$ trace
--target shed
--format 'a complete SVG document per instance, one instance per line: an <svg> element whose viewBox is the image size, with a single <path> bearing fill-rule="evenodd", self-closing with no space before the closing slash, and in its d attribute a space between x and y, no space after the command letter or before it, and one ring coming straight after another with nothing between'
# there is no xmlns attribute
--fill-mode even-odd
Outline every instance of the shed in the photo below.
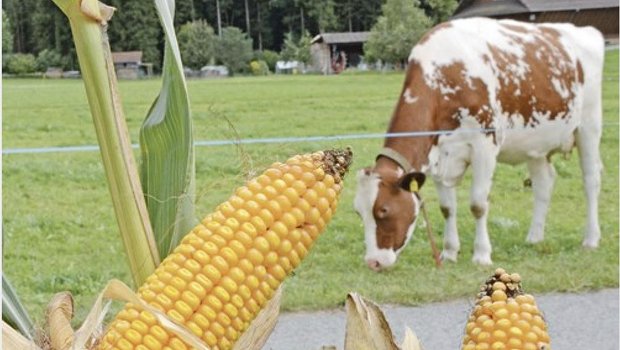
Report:
<svg viewBox="0 0 620 350"><path fill-rule="evenodd" d="M125 52L112 52L112 58L116 73L118 78L123 79L135 79L145 77L149 77L153 74L152 71L153 68L152 63L142 63L142 51L127 51Z"/></svg>
<svg viewBox="0 0 620 350"><path fill-rule="evenodd" d="M310 69L316 71L326 74L333 73L339 73L347 67L356 67L361 61L363 54L363 45L368 40L370 32L341 32L339 33L322 33L314 37L311 42L312 63Z"/></svg>
<svg viewBox="0 0 620 350"><path fill-rule="evenodd" d="M578 26L593 26L602 32L607 41L617 42L619 33L619 19L618 15L619 7L618 0L488 0L461 0L452 18L481 17L488 17L500 19L507 18L521 21L538 23L547 22L565 22L572 23Z"/></svg>

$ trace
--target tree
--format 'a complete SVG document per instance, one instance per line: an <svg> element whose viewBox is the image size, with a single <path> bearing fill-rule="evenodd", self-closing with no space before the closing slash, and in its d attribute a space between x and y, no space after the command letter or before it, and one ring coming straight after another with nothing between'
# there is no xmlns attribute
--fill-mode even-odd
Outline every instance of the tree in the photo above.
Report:
<svg viewBox="0 0 620 350"><path fill-rule="evenodd" d="M418 7L419 3L417 0L387 0L382 9L383 14L378 18L377 22L372 28L368 41L364 46L367 61L373 61L380 60L400 65L406 60L413 46L428 29L432 23L430 19L424 14L423 10Z"/></svg>
<svg viewBox="0 0 620 350"><path fill-rule="evenodd" d="M2 12L2 54L9 54L13 52L13 36L12 32L10 28L9 19L4 10ZM4 62L4 57L3 60Z"/></svg>
<svg viewBox="0 0 620 350"><path fill-rule="evenodd" d="M421 0L420 6L425 12L428 17L432 18L435 24L445 21L453 14L458 4L458 0Z"/></svg>
<svg viewBox="0 0 620 350"><path fill-rule="evenodd" d="M316 21L318 28L318 32L321 33L330 31L338 29L338 19L335 13L335 5L334 0L315 0L317 1L308 2L309 6L308 13L309 17ZM302 33L306 31L306 28L302 28Z"/></svg>
<svg viewBox="0 0 620 350"><path fill-rule="evenodd" d="M205 20L198 20L182 25L178 34L178 41L182 58L184 65L193 69L199 69L210 62L214 57L214 53L215 37L214 30Z"/></svg>
<svg viewBox="0 0 620 350"><path fill-rule="evenodd" d="M176 28L178 28L184 24L196 20L196 13L194 5L194 0L184 0L182 1L175 1L175 14L174 23Z"/></svg>
<svg viewBox="0 0 620 350"><path fill-rule="evenodd" d="M154 4L152 0L134 0L128 1L114 0L109 3L118 9L109 25L109 31L110 43L113 51L122 51L141 50L143 53L143 61L153 63L154 67L159 68L161 63L163 47L163 36Z"/></svg>
<svg viewBox="0 0 620 350"><path fill-rule="evenodd" d="M296 41L292 32L286 34L284 42L281 53L281 59L289 61L297 61L301 62L305 64L309 63L311 59L311 53L310 49L311 43L311 37L307 31Z"/></svg>
<svg viewBox="0 0 620 350"><path fill-rule="evenodd" d="M216 41L216 47L215 56L217 60L228 68L231 75L243 71L252 57L252 40L237 27L226 27L222 29L221 36Z"/></svg>
<svg viewBox="0 0 620 350"><path fill-rule="evenodd" d="M35 10L36 4L39 0L4 0L2 5L8 16L14 39L13 47L15 52L24 53L33 52L32 41L34 39L32 15Z"/></svg>

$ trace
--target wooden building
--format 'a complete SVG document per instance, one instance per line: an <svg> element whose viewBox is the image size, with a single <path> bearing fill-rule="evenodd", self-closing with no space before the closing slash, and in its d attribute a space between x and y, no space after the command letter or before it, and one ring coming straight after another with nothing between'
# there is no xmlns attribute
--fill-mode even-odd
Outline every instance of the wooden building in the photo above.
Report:
<svg viewBox="0 0 620 350"><path fill-rule="evenodd" d="M618 42L619 27L619 0L461 0L452 18L478 17L507 18L528 22L568 22L580 26L593 26L603 33L607 41Z"/></svg>
<svg viewBox="0 0 620 350"><path fill-rule="evenodd" d="M112 59L118 79L135 79L152 76L153 72L152 73L153 68L151 63L142 63L142 51L128 51L126 52L112 52Z"/></svg>
<svg viewBox="0 0 620 350"><path fill-rule="evenodd" d="M369 32L344 32L340 33L323 33L314 37L311 43L312 62L309 69L311 70L325 74L339 73L348 67L356 67L360 62L363 55L363 45L368 40Z"/></svg>

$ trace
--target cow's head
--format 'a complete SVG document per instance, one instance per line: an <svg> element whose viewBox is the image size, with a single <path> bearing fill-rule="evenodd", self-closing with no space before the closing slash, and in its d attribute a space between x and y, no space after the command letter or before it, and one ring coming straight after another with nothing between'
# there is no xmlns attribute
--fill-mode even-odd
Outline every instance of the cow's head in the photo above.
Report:
<svg viewBox="0 0 620 350"><path fill-rule="evenodd" d="M411 238L420 209L421 201L417 193L418 189L424 184L425 174L417 172L405 173L400 169L376 167L374 169L368 168L360 170L357 175L358 184L354 202L354 208L360 216L364 225L366 249L365 260L368 266L373 270L378 271L394 264L399 254Z"/></svg>

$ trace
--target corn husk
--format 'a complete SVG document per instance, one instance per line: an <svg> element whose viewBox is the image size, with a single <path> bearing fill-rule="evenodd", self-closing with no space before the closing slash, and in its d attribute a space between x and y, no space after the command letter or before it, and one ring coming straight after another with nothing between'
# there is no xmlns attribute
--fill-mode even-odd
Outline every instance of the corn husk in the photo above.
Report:
<svg viewBox="0 0 620 350"><path fill-rule="evenodd" d="M411 329L406 328L405 337L401 347L397 346L390 327L382 311L376 303L367 299L356 293L349 293L347 297L345 307L347 315L347 321L344 350L422 350L419 340Z"/></svg>

